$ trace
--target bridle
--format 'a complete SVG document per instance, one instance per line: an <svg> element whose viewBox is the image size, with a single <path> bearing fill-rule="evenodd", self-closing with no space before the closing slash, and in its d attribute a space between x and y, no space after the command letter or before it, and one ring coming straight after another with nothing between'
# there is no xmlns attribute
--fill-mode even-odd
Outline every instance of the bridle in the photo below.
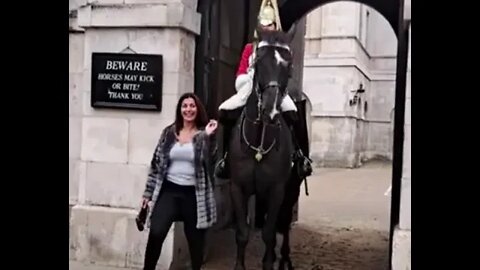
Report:
<svg viewBox="0 0 480 270"><path fill-rule="evenodd" d="M255 91L257 98L257 117L256 121L260 121L261 119L261 109L262 97L261 92L269 88L275 88L280 89L280 84L276 81L272 81L262 87L260 87L256 79L256 72L254 72L254 80L253 78ZM259 48L264 47L268 47L281 48L286 50L290 53L291 51L289 46L287 45L282 44L278 43L270 44L265 41L260 41L258 45L254 50L254 58L252 62L252 67L256 67L257 63L264 55L258 56L255 51ZM283 94L282 99L284 96Z"/></svg>
<svg viewBox="0 0 480 270"><path fill-rule="evenodd" d="M246 106L242 112L241 123L241 135L243 140L250 149L256 152L255 157L259 162L263 157L263 156L269 153L277 143L276 137L273 141L270 146L265 148L264 144L266 131L266 126L273 126L281 130L281 123L278 118L274 123L269 123L262 121L261 115L262 93L265 89L271 88L275 88L280 89L281 85L277 81L272 81L265 85L260 87L258 82L256 78L257 74L255 71L253 80L254 82L254 88L257 99L257 116L255 120L248 119L246 112L247 108ZM262 124L262 130L261 135L260 144L257 148L249 142L245 133L245 129L244 125L246 120L255 124ZM280 47L286 49L290 51L289 47L283 45L273 44L264 43L260 42L259 47L269 46L270 47ZM257 63L263 56L255 55L252 65L254 68L257 64Z"/></svg>

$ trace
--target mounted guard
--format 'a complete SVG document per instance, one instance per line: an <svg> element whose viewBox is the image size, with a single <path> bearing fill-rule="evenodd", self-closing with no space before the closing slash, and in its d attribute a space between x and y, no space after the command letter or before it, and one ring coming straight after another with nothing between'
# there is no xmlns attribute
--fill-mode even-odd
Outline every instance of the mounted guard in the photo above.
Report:
<svg viewBox="0 0 480 270"><path fill-rule="evenodd" d="M256 55L256 51L259 45L257 33L255 30L254 41L245 45L242 54L236 75L235 86L237 93L222 103L219 107L220 122L224 125L223 148L223 157L217 164L215 172L216 176L220 178L230 178L230 168L227 156L229 151L229 143L233 126L236 122L242 111L253 89L254 71L254 62ZM289 94L285 95L281 104L281 112L284 119L287 123L292 134L293 142L295 149L293 160L297 172L300 178L304 178L312 174L311 160L303 153L307 152L303 146L308 146L308 141L306 125L301 125L301 120L305 121L304 101L300 101L294 102ZM258 17L259 28L263 31L282 31L282 29L277 2L276 0L263 0L260 9ZM301 111L302 115L298 114L297 106L303 106Z"/></svg>
<svg viewBox="0 0 480 270"><path fill-rule="evenodd" d="M297 201L302 180L312 172L310 161L303 153L308 154L308 139L305 121L305 100L295 103L288 94L287 88L292 72L292 63L293 57L290 47L293 39L295 26L286 33L282 31L276 1L264 0L260 9L259 24L255 33L255 41L245 46L237 74L236 85L237 93L220 105L219 119L224 126L224 159L217 164L216 173L219 178L230 178L230 196L235 216L237 253L235 270L245 270L245 249L248 242L250 226L248 218L249 214L248 203L250 197L255 195L255 225L262 230L262 236L265 246L263 261L263 270L272 270L276 259L275 249L277 232L282 233L284 237L280 267L287 265L288 269L292 269L289 257L289 230L292 218L293 205Z"/></svg>

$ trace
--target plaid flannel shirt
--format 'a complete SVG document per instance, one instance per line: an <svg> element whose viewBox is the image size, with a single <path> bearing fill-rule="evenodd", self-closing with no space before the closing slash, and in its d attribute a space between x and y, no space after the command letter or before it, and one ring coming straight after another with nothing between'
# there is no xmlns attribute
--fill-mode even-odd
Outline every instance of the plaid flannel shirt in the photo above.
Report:
<svg viewBox="0 0 480 270"><path fill-rule="evenodd" d="M216 150L216 145L214 141L214 136L208 136L203 129L195 134L193 138L195 171L196 181L195 189L197 205L197 229L203 229L211 227L217 220L216 204L214 196L213 166L214 162L213 158ZM145 189L143 196L150 199L152 203L152 208L149 212L148 221L148 226L150 226L151 215L162 186L163 181L166 177L169 163L169 153L176 140L175 135L175 126L172 124L164 129L154 152L150 167Z"/></svg>

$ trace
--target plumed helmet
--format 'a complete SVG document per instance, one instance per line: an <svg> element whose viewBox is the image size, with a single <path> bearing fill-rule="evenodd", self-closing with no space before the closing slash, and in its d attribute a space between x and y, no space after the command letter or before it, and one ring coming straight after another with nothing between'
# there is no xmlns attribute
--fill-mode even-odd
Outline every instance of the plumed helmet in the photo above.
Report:
<svg viewBox="0 0 480 270"><path fill-rule="evenodd" d="M275 23L276 25L276 29L278 30L282 30L281 26L277 2L276 0L262 0L262 3L260 7L260 11L258 16L258 20L260 25L265 26Z"/></svg>

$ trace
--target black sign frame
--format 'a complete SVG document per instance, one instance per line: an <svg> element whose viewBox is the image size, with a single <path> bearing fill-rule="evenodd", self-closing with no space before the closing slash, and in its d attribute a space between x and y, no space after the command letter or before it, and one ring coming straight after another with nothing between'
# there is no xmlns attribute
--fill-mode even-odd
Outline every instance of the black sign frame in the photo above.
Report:
<svg viewBox="0 0 480 270"><path fill-rule="evenodd" d="M115 53L96 52L92 54L91 77L91 106L95 108L126 109L133 110L162 111L163 79L163 55L155 54L137 54ZM107 70L107 64L111 68L122 68L125 70ZM112 63L114 62L107 63L107 61L124 61ZM147 81L138 81L142 78ZM138 100L141 96L142 100Z"/></svg>

